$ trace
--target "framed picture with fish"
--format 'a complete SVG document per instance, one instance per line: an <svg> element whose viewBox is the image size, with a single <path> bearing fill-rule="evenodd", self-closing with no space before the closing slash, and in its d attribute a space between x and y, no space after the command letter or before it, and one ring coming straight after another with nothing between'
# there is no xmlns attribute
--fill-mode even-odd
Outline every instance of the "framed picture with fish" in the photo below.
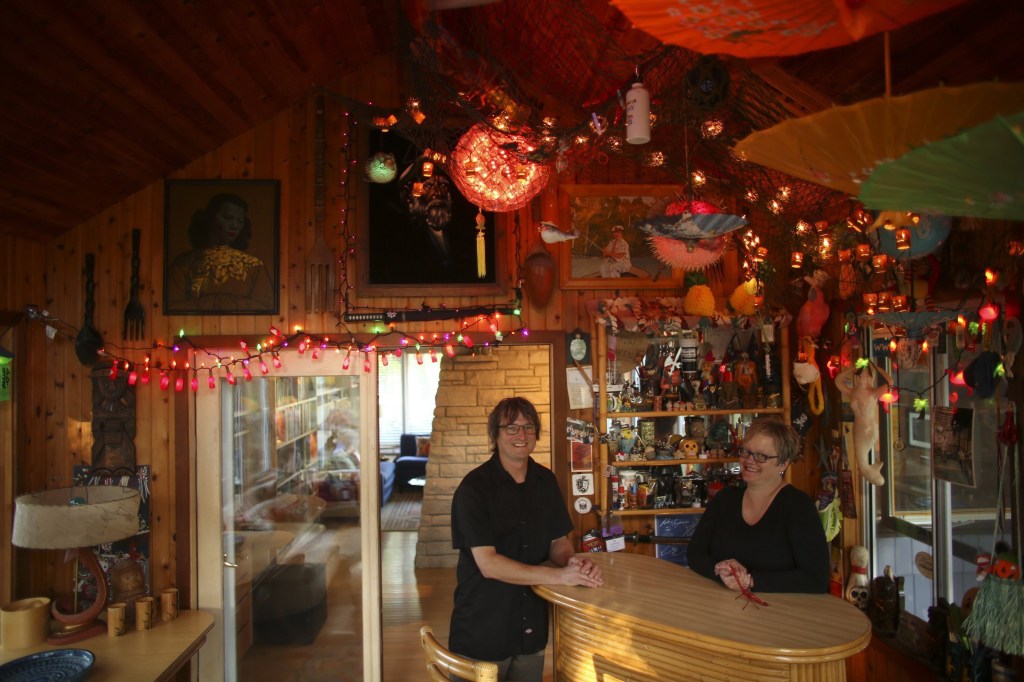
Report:
<svg viewBox="0 0 1024 682"><path fill-rule="evenodd" d="M653 251L649 234L638 227L651 218L665 216L667 207L683 197L684 188L677 185L584 185L560 185L559 190L559 226L541 224L541 235L547 243L560 242L560 280L563 288L578 289L676 289L682 286L683 272L662 262Z"/></svg>

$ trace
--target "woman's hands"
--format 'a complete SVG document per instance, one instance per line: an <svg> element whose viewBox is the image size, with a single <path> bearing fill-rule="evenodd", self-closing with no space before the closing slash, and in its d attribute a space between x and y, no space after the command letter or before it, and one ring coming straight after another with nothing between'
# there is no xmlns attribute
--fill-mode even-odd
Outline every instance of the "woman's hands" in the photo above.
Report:
<svg viewBox="0 0 1024 682"><path fill-rule="evenodd" d="M722 581L725 586L729 589L737 591L750 590L753 586L753 578L743 565L733 559L729 559L718 562L714 567L715 573Z"/></svg>
<svg viewBox="0 0 1024 682"><path fill-rule="evenodd" d="M579 585L591 587L598 587L603 585L603 575L601 569L585 556L573 555L568 560L565 566L559 570L559 576L562 580L561 584L572 585Z"/></svg>

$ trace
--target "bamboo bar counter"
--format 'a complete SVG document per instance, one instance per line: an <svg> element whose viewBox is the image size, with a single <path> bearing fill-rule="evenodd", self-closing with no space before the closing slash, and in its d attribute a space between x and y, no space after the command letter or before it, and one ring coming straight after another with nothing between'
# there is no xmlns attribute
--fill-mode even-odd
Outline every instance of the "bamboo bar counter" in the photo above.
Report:
<svg viewBox="0 0 1024 682"><path fill-rule="evenodd" d="M792 682L830 682L846 680L844 659L867 647L871 636L871 623L855 606L830 595L782 594L759 594L770 606L746 605L746 598L677 564L643 555L621 552L588 554L589 558L603 570L605 585L596 589L575 586L535 585L535 592L554 605L554 668L556 681L669 680L788 680Z"/></svg>

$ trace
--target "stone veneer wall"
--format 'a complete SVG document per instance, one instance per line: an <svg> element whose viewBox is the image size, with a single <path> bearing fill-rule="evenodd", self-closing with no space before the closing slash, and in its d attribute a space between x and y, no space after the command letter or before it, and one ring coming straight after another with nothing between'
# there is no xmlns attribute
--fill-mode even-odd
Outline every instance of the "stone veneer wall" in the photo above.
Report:
<svg viewBox="0 0 1024 682"><path fill-rule="evenodd" d="M541 434L532 458L546 466L551 466L551 430L550 355L548 346L504 345L473 355L461 355L443 359L436 402L421 521L418 533L415 567L455 567L458 553L451 548L450 516L451 496L464 475L490 457L486 426L488 414L501 399L512 396L525 397L537 407L542 421Z"/></svg>

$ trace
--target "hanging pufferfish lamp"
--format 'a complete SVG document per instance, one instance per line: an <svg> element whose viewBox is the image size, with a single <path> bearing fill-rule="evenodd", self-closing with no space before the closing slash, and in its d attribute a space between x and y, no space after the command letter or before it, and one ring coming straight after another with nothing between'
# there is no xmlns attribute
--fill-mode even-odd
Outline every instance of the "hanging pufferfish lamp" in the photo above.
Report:
<svg viewBox="0 0 1024 682"><path fill-rule="evenodd" d="M475 124L461 137L450 156L449 168L453 181L465 198L478 207L476 219L477 273L480 278L486 277L485 220L483 210L495 212L511 212L527 204L544 189L550 176L550 167L533 162L527 157L538 148L533 141L532 131L525 127L520 127L514 132L503 130L508 125L498 120L494 126L481 123Z"/></svg>

